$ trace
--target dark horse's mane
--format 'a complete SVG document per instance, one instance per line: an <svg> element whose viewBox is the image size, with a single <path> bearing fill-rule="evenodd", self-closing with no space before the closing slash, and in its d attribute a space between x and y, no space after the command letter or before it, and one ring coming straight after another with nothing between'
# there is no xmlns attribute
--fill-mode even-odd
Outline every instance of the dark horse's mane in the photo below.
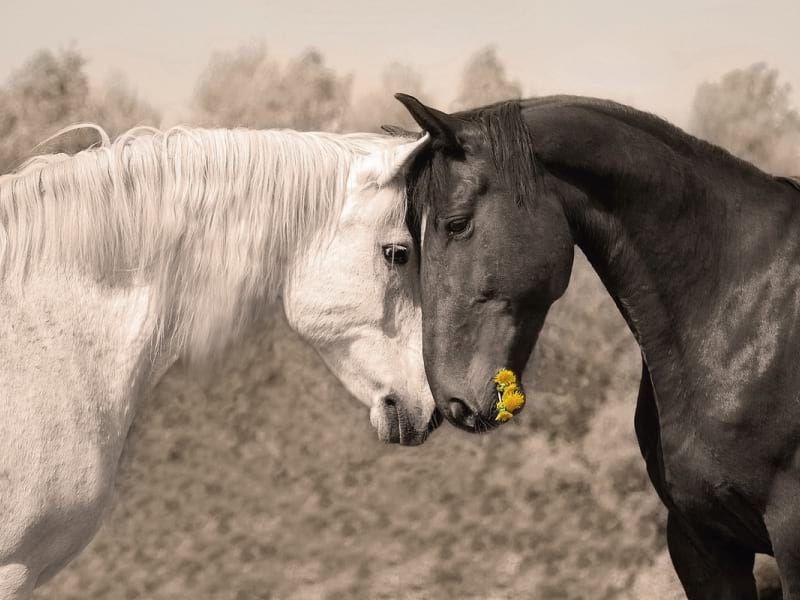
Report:
<svg viewBox="0 0 800 600"><path fill-rule="evenodd" d="M533 139L522 115L522 105L518 99L498 103L475 109L454 113L453 117L478 125L487 144L502 185L512 192L518 205L522 206L535 201L537 183L540 179L535 156ZM408 196L410 209L408 213L408 226L415 240L419 241L422 208L448 189L448 171L444 162L455 155L454 151L433 145L419 154L411 171L412 175L408 179Z"/></svg>
<svg viewBox="0 0 800 600"><path fill-rule="evenodd" d="M686 156L711 158L735 163L741 168L769 176L749 162L734 155L726 149L694 136L657 115L615 102L611 100L579 96L558 95L519 100L522 111L530 110L554 104L563 107L574 107L586 109L595 113L609 117L635 128L649 135Z"/></svg>

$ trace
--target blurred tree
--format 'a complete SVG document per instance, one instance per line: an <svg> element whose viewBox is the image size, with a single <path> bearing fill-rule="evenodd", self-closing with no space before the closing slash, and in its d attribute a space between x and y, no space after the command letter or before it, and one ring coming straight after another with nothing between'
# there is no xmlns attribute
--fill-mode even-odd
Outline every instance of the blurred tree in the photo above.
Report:
<svg viewBox="0 0 800 600"><path fill-rule="evenodd" d="M264 45L242 47L234 51L213 54L200 78L195 93L196 119L206 126L269 128L286 127L302 130L339 130L349 102L351 80L349 76L339 76L325 64L323 56L317 50L310 50L283 67L269 56Z"/></svg>
<svg viewBox="0 0 800 600"><path fill-rule="evenodd" d="M283 92L288 105L292 107L288 115L292 127L303 130L340 129L350 101L351 76L337 77L335 73L324 64L324 58L317 50L309 50L288 65L282 83Z"/></svg>
<svg viewBox="0 0 800 600"><path fill-rule="evenodd" d="M88 119L101 125L112 139L121 133L137 125L143 125L158 126L161 119L159 112L151 105L139 97L136 91L121 74L114 74L101 89L93 95L88 113Z"/></svg>
<svg viewBox="0 0 800 600"><path fill-rule="evenodd" d="M85 61L79 53L71 49L55 54L47 50L38 51L19 69L12 74L8 82L8 91L16 101L15 105L20 127L38 129L41 125L61 122L77 113L86 106L89 95L89 82L84 70Z"/></svg>
<svg viewBox="0 0 800 600"><path fill-rule="evenodd" d="M229 53L216 53L212 55L207 66L201 75L195 91L195 103L197 107L197 120L206 125L247 125L255 127L264 126L263 121L276 117L276 113L280 113L282 103L277 101L273 90L280 78L279 67L276 62L268 58L265 46L246 46ZM284 118L282 114L277 114L278 118Z"/></svg>
<svg viewBox="0 0 800 600"><path fill-rule="evenodd" d="M38 144L64 127L81 122L90 121L106 128L109 134L113 136L137 124L158 125L159 115L153 108L138 99L131 89L118 83L96 93L91 90L88 78L84 70L85 61L77 51L71 49L55 53L45 49L37 52L12 74L0 92L0 138L4 139L0 151L0 173L8 172L30 157ZM97 141L96 133L86 130L68 133L37 148L35 152L76 152Z"/></svg>
<svg viewBox="0 0 800 600"><path fill-rule="evenodd" d="M689 129L697 136L724 147L734 154L768 171L778 174L800 172L800 116L790 103L791 85L779 82L779 72L760 62L743 69L734 70L725 74L719 82L705 82L699 86L695 95Z"/></svg>
<svg viewBox="0 0 800 600"><path fill-rule="evenodd" d="M424 102L430 102L429 96L425 89L422 76L410 66L395 62L388 65L383 71L379 88L363 95L354 102L345 122L345 129L352 131L380 131L380 126L384 124L397 125L410 130L415 130L419 129L407 110L394 98L394 93L401 92L413 95Z"/></svg>
<svg viewBox="0 0 800 600"><path fill-rule="evenodd" d="M462 74L459 94L453 104L454 110L463 110L480 106L507 99L520 98L522 91L520 82L508 79L505 68L498 58L494 47L489 46L480 50L472 56L466 65Z"/></svg>
<svg viewBox="0 0 800 600"><path fill-rule="evenodd" d="M19 117L14 101L10 94L4 90L0 88L0 139L4 140L3 146L0 146L0 161L2 161L3 149L7 147L7 141L10 134L16 127Z"/></svg>
<svg viewBox="0 0 800 600"><path fill-rule="evenodd" d="M83 71L84 59L73 49L56 54L43 49L35 54L10 76L0 96L0 138L4 139L0 150L0 172L8 172L28 157L36 144L62 127L76 121L78 112L87 104L89 92L88 79ZM67 151L78 149L69 146L60 148Z"/></svg>

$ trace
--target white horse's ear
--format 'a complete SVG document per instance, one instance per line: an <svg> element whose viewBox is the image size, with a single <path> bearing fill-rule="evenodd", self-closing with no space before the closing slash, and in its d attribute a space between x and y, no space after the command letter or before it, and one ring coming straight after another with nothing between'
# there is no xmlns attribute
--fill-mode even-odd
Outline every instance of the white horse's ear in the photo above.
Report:
<svg viewBox="0 0 800 600"><path fill-rule="evenodd" d="M426 131L419 139L396 145L387 150L385 158L382 162L383 166L382 172L378 174L376 181L379 187L384 186L396 178L404 174L410 166L418 152L430 143L431 137Z"/></svg>

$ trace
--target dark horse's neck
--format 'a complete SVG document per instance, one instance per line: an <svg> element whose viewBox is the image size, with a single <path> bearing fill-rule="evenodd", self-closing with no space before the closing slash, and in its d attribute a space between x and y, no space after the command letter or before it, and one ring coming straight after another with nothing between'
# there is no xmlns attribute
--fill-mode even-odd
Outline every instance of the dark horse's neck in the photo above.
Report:
<svg viewBox="0 0 800 600"><path fill-rule="evenodd" d="M698 394L727 385L723 380L743 364L781 361L776 318L764 307L791 302L790 316L797 314L795 291L800 283L800 196L788 185L717 148L691 137L656 117L605 101L568 97L553 97L522 101L523 115L532 135L538 159L548 175L545 182L561 197L575 240L595 268L637 338L652 376L685 394L690 380ZM795 336L798 321L780 324ZM759 347L751 344L756 328ZM779 285L791 279L795 285Z"/></svg>

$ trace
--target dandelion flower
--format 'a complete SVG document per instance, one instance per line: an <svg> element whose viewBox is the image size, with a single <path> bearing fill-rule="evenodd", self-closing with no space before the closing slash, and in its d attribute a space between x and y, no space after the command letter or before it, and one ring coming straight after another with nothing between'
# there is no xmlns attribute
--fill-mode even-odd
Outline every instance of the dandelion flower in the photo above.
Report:
<svg viewBox="0 0 800 600"><path fill-rule="evenodd" d="M507 386L516 384L516 377L513 372L507 369L500 369L494 377L494 381L499 391L503 391Z"/></svg>
<svg viewBox="0 0 800 600"><path fill-rule="evenodd" d="M506 410L505 398L507 394L511 391L516 389L516 383L512 383L505 386L504 390L497 390L498 401L495 407L499 410Z"/></svg>
<svg viewBox="0 0 800 600"><path fill-rule="evenodd" d="M513 385L506 388L503 394L501 402L504 406L505 410L513 413L520 409L525 403L525 395Z"/></svg>
<svg viewBox="0 0 800 600"><path fill-rule="evenodd" d="M500 410L500 411L495 418L496 421L504 422L512 418L513 414L512 413L507 411L508 410Z"/></svg>

